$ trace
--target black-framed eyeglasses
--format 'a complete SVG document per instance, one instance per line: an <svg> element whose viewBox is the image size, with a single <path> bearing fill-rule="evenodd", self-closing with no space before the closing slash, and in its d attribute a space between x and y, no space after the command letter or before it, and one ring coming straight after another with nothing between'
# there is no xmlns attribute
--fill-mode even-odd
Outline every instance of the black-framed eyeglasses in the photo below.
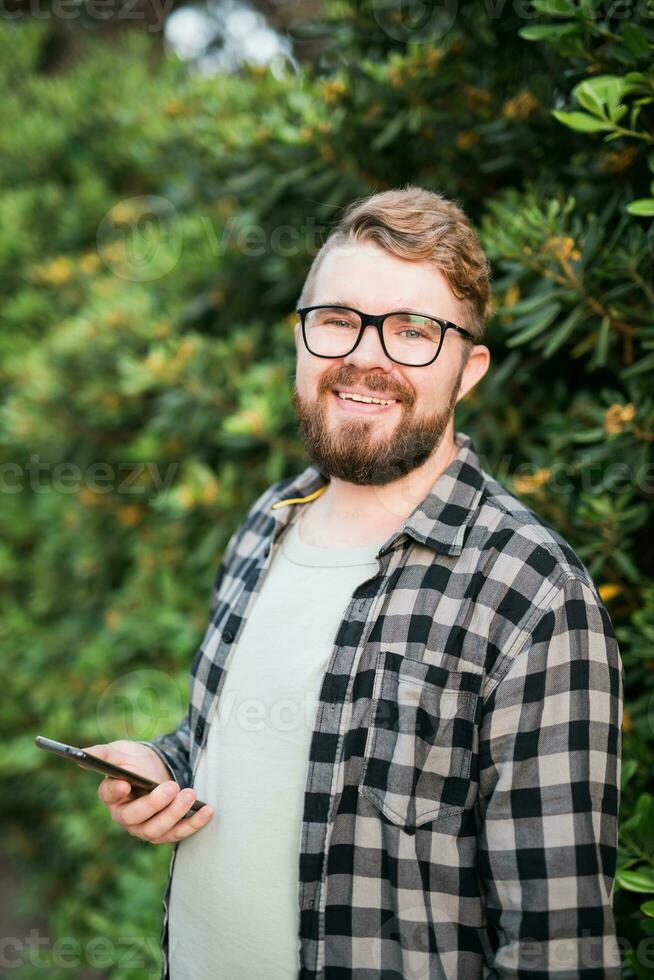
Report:
<svg viewBox="0 0 654 980"><path fill-rule="evenodd" d="M469 331L445 319L407 311L396 311L380 315L368 314L353 308L328 305L315 305L296 309L296 313L300 316L303 339L307 350L316 357L335 358L347 356L354 351L360 342L366 326L371 325L377 329L384 353L394 362L408 366L426 366L432 363L439 355L446 332L451 329L473 342L474 337Z"/></svg>

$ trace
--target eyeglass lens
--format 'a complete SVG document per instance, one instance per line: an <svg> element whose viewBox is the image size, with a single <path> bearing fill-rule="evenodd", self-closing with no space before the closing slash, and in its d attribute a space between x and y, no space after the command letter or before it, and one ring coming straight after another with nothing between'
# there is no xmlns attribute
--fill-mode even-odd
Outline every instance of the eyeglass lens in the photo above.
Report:
<svg viewBox="0 0 654 980"><path fill-rule="evenodd" d="M426 316L412 313L397 313L383 320L383 338L389 357L404 363L417 366L427 363L433 359L441 342L442 329L438 321ZM357 340L361 326L361 316L350 309L338 307L322 307L306 313L305 328L307 344L311 352L320 356L342 357L349 353Z"/></svg>

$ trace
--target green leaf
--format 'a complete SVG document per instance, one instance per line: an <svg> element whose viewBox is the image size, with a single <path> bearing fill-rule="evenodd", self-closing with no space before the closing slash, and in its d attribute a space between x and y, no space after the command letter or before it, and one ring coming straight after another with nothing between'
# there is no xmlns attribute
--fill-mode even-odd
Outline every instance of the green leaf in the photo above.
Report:
<svg viewBox="0 0 654 980"><path fill-rule="evenodd" d="M529 313L551 302L558 296L560 291L557 289L549 288L542 292L533 294L522 299L507 307L501 307L497 312L507 314L513 317L525 313Z"/></svg>
<svg viewBox="0 0 654 980"><path fill-rule="evenodd" d="M624 574L633 584L638 585L641 583L642 577L640 572L631 559L625 552L618 549L613 550L613 558Z"/></svg>
<svg viewBox="0 0 654 980"><path fill-rule="evenodd" d="M650 44L646 35L642 29L635 24L630 23L626 23L623 28L622 34L625 45L630 52L635 55L647 54L649 52Z"/></svg>
<svg viewBox="0 0 654 980"><path fill-rule="evenodd" d="M541 13L553 16L574 16L576 9L575 4L570 0L534 0L533 7Z"/></svg>
<svg viewBox="0 0 654 980"><path fill-rule="evenodd" d="M568 112L556 110L552 110L552 114L557 120L575 131L588 133L611 130L612 128L611 124L605 121L601 121L586 113L576 111Z"/></svg>
<svg viewBox="0 0 654 980"><path fill-rule="evenodd" d="M532 320L521 330L513 336L507 342L507 347L513 347L527 342L542 333L553 322L561 307L561 303L555 302L546 307Z"/></svg>
<svg viewBox="0 0 654 980"><path fill-rule="evenodd" d="M372 149L376 151L383 149L395 139L401 131L405 124L407 112L398 112L389 122L386 126L374 139L370 144Z"/></svg>
<svg viewBox="0 0 654 980"><path fill-rule="evenodd" d="M584 311L582 307L576 306L572 310L568 316L563 320L551 334L542 350L543 357L548 358L561 346L572 332L579 322L583 319Z"/></svg>
<svg viewBox="0 0 654 980"><path fill-rule="evenodd" d="M646 916L654 918L654 900L649 900L641 905L640 909Z"/></svg>
<svg viewBox="0 0 654 980"><path fill-rule="evenodd" d="M575 33L577 29L574 24L548 24L546 25L533 25L522 28L518 31L519 36L526 40L534 41L545 40Z"/></svg>
<svg viewBox="0 0 654 980"><path fill-rule="evenodd" d="M632 201L626 206L626 211L632 215L650 217L654 216L654 198L643 198Z"/></svg>
<svg viewBox="0 0 654 980"><path fill-rule="evenodd" d="M621 771L621 789L625 788L638 769L638 763L636 759L626 759L623 763Z"/></svg>
<svg viewBox="0 0 654 980"><path fill-rule="evenodd" d="M627 85L622 77L611 75L599 75L592 78L586 79L574 86L572 93L584 107L594 114L599 116L610 115L616 110L622 97L627 89Z"/></svg>
<svg viewBox="0 0 654 980"><path fill-rule="evenodd" d="M610 333L611 321L609 315L603 317L600 326L594 352L589 364L589 368L593 369L605 365L607 356Z"/></svg>
<svg viewBox="0 0 654 980"><path fill-rule="evenodd" d="M621 887L629 891L640 893L645 893L654 892L654 870L645 867L635 870L621 870L616 873L616 883Z"/></svg>
<svg viewBox="0 0 654 980"><path fill-rule="evenodd" d="M646 372L650 370L654 371L654 353L647 355L635 363L622 370L620 374L622 378L632 378L632 377Z"/></svg>

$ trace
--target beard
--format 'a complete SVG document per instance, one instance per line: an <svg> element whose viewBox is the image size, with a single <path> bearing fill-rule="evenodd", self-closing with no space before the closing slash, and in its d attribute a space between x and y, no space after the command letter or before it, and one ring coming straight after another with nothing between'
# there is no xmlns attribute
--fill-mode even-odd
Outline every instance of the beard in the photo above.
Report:
<svg viewBox="0 0 654 980"><path fill-rule="evenodd" d="M401 478L423 464L440 444L455 409L463 371L462 364L445 408L425 418L415 417L413 413L415 398L410 391L390 386L388 379L377 374L358 378L349 366L339 366L321 377L316 402L310 402L299 394L296 382L293 389L293 401L304 445L309 456L324 476L331 476L356 485L384 485ZM327 399L333 396L331 388L358 385L387 398L396 397L400 403L401 415L394 430L387 436L381 437L375 434L384 423L376 418L343 417L329 429L328 423Z"/></svg>

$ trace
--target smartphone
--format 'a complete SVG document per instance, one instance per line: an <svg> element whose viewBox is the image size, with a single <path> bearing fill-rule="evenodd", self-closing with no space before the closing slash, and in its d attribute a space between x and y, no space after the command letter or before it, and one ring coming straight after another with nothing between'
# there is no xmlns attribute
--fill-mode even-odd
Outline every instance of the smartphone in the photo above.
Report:
<svg viewBox="0 0 654 980"><path fill-rule="evenodd" d="M148 793L160 784L145 777L105 761L79 748L38 735L34 738L36 745L40 748L53 753L75 763L83 768L88 769L109 777L127 780L131 784L133 796L141 796ZM199 800L195 800L187 813L200 810L205 804Z"/></svg>

